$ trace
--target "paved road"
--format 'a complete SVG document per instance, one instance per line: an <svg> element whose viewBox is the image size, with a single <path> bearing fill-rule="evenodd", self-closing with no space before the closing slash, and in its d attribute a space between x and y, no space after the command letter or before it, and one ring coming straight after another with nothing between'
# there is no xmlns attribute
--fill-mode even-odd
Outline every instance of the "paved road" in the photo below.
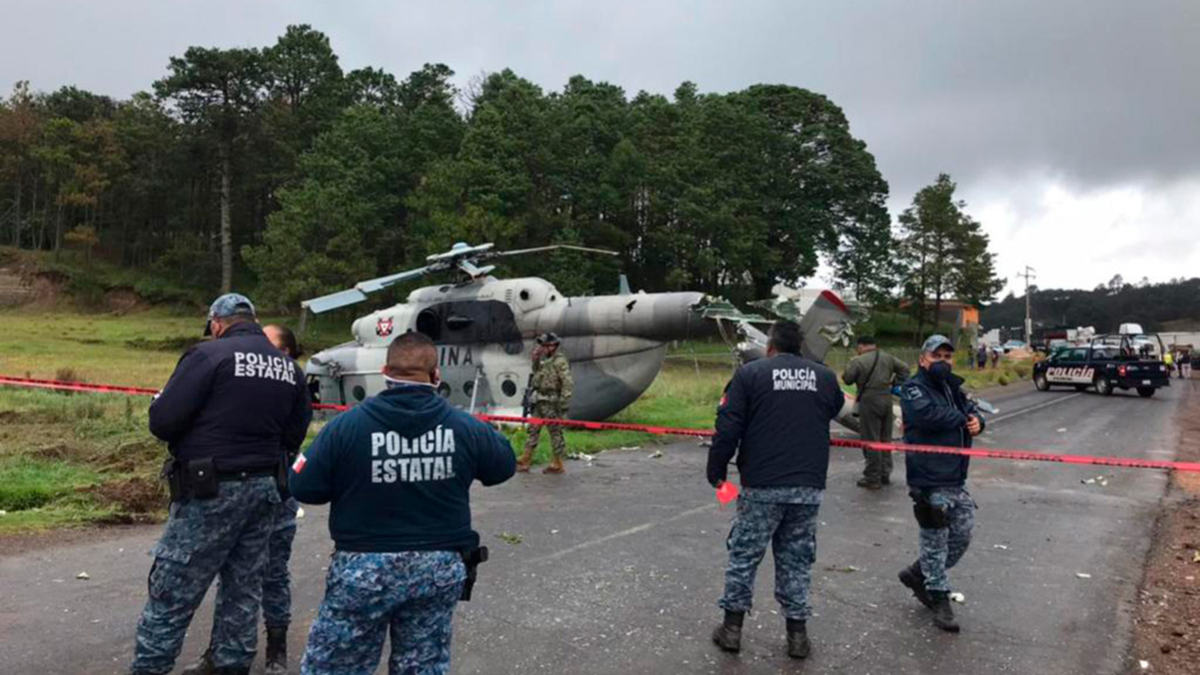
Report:
<svg viewBox="0 0 1200 675"><path fill-rule="evenodd" d="M965 631L954 637L933 629L926 613L895 580L895 572L915 556L916 529L903 487L867 494L853 485L860 461L848 451L836 450L822 520L812 596L817 616L809 623L815 651L807 663L790 662L783 654L783 621L772 598L773 571L769 559L760 570L756 612L748 618L746 643L740 656L721 655L707 642L721 588L724 544L731 513L718 509L702 477L705 451L691 441L671 444L657 460L644 450L605 453L591 468L574 461L566 477L520 476L503 487L475 492L476 524L493 550L493 560L483 567L475 601L459 607L453 672L469 674L544 673L1022 673L1118 673L1124 670L1136 590L1166 477L1160 472L983 460L974 462L970 485L980 505L975 544L951 577L968 601L957 608ZM0 559L0 673L122 673L128 662L136 618L144 599L149 549L160 528L154 527ZM1152 399L1062 392L1040 393L1024 388L1005 391L992 400L1002 408L982 442L991 446L1172 459L1173 418L1184 405L1200 403L1190 387L1177 386ZM294 560L297 624L292 649L297 652L318 604L329 550L324 509L312 509L302 523ZM207 641L211 609L207 603L200 611L184 657L194 657ZM510 546L494 536L502 532L520 535L523 543ZM1102 474L1109 476L1107 487L1080 482ZM92 575L88 582L74 579L81 570Z"/></svg>

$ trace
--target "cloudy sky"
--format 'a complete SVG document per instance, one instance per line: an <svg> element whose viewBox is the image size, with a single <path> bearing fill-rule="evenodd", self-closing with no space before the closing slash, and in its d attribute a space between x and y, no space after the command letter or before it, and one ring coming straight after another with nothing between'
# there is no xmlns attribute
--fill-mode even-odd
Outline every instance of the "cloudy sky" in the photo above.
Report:
<svg viewBox="0 0 1200 675"><path fill-rule="evenodd" d="M991 235L1001 276L1013 277L1026 263L1037 269L1042 287L1092 287L1120 273L1127 280L1200 276L1200 0L693 0L501 1L135 0L7 2L0 40L0 88L25 78L44 91L68 84L120 97L147 87L186 46L266 46L290 23L309 23L329 35L345 69L375 65L402 76L428 62L445 62L466 78L508 67L548 89L559 89L573 73L622 85L630 94L642 89L668 94L683 80L695 81L705 91L733 91L760 82L793 84L826 94L846 110L855 135L866 141L891 187L893 215L908 205L915 191L946 171L956 179L969 210Z"/></svg>

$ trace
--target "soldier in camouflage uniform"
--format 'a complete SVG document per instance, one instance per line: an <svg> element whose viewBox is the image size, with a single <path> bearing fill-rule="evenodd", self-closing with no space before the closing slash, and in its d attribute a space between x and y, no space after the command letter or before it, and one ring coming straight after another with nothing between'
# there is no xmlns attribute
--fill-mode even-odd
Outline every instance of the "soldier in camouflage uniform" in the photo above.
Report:
<svg viewBox="0 0 1200 675"><path fill-rule="evenodd" d="M152 552L154 559L148 578L149 597L137 627L135 655L131 670L134 675L161 675L171 671L183 644L187 628L213 579L220 576L211 661L213 672L226 675L247 675L256 653L256 626L268 540L281 499L276 479L286 450L299 449L311 418L311 405L302 374L293 362L271 345L254 319L254 307L246 297L231 293L215 300L209 312L209 333L217 338L192 348L182 357L168 383L149 409L150 432L168 442L172 458L172 503L165 531Z"/></svg>
<svg viewBox="0 0 1200 675"><path fill-rule="evenodd" d="M899 579L919 601L934 612L933 624L943 630L957 633L960 629L949 600L951 589L946 572L959 562L971 542L976 504L965 487L969 465L969 456L911 453L906 458L907 480L914 505L914 514L920 528L918 560L898 573ZM917 374L901 385L901 400L906 443L969 448L973 437L984 431L984 421L973 403L961 390L963 380L952 373L954 346L945 336L933 335L924 343Z"/></svg>
<svg viewBox="0 0 1200 675"><path fill-rule="evenodd" d="M573 391L573 384L569 363L560 350L560 340L554 333L546 333L538 338L534 356L534 369L530 388L533 396L532 415L539 418L562 419L567 415ZM549 428L553 452L552 462L543 472L549 474L565 474L563 462L567 451L562 426L551 424ZM523 455L518 465L518 471L527 472L532 462L533 456L539 442L542 424L530 424Z"/></svg>
<svg viewBox="0 0 1200 675"><path fill-rule="evenodd" d="M713 631L712 639L723 651L739 652L744 615L752 607L754 576L769 544L773 551L776 573L776 596L786 618L787 652L793 658L806 658L811 648L805 626L811 612L808 600L811 567L815 559L817 519L828 470L831 422L840 411L844 399L834 373L820 364L800 356L800 333L797 324L782 321L772 328L767 357L740 367L721 400L707 468L708 481L717 488L726 480L729 462L735 456L744 487L738 499L737 513L727 542L729 561L725 576L725 592L718 605L725 611L724 622Z"/></svg>
<svg viewBox="0 0 1200 675"><path fill-rule="evenodd" d="M894 421L894 407L892 391L894 384L907 379L909 375L909 367L897 358L879 349L874 338L869 336L861 336L857 342L858 356L847 365L842 378L846 383L857 387L860 431L862 440L888 443L892 441ZM878 490L891 482L890 478L893 467L893 453L863 449L865 463L863 477L857 482L857 486L872 490Z"/></svg>
<svg viewBox="0 0 1200 675"><path fill-rule="evenodd" d="M515 454L505 437L464 411L452 408L435 390L440 378L437 353L432 341L421 333L406 333L389 344L384 373L390 388L332 420L293 465L289 483L292 494L302 503L330 503L329 527L336 547L328 573L326 592L310 634L301 666L302 675L369 675L377 670L385 640L390 634L389 674L440 675L449 672L453 611L472 575L480 538L472 528L468 494L475 479L490 486L506 481L515 473Z"/></svg>

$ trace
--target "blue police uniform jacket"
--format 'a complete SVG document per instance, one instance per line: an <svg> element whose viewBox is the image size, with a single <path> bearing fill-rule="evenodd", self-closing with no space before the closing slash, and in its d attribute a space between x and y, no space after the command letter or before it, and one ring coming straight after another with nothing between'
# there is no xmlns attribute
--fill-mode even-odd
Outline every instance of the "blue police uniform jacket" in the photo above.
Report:
<svg viewBox="0 0 1200 675"><path fill-rule="evenodd" d="M246 322L232 325L220 338L195 345L183 355L167 384L151 405L149 412L149 427L154 435L167 442L173 455L181 461L212 458L219 472L263 471L278 467L284 453L297 451L304 440L312 415L310 397L301 371L295 363L271 344L258 324Z"/></svg>
<svg viewBox="0 0 1200 675"><path fill-rule="evenodd" d="M904 427L904 442L914 444L969 448L972 444L972 438L966 427L968 416L975 415L983 425L983 418L961 389L964 380L956 375L951 374L945 383L938 383L922 368L901 386L901 404ZM946 487L960 487L964 485L968 475L969 457L964 456L917 453L907 453L905 460L908 486L919 488Z"/></svg>
<svg viewBox="0 0 1200 675"><path fill-rule="evenodd" d="M824 489L829 464L830 424L842 407L844 398L835 374L823 365L794 354L780 354L746 364L737 370L727 388L718 408L715 437L709 453L706 477L714 487L727 476L728 464L735 454L743 486L751 487L811 487Z"/></svg>
<svg viewBox="0 0 1200 675"><path fill-rule="evenodd" d="M292 467L289 483L292 495L301 502L313 504L331 503L329 529L338 551L391 552L422 550L462 550L479 546L479 536L472 528L468 490L475 479L488 486L502 483L515 475L516 457L507 439L483 422L453 407L430 386L404 385L387 390L333 419Z"/></svg>

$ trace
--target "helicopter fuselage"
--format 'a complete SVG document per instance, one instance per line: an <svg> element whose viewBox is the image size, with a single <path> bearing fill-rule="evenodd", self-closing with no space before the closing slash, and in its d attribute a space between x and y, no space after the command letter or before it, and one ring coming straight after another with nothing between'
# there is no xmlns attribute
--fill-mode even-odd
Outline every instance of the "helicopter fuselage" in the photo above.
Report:
<svg viewBox="0 0 1200 675"><path fill-rule="evenodd" d="M442 379L438 392L456 406L501 414L519 413L532 370L531 353L536 335L554 331L562 340L562 350L569 360L575 386L568 416L575 419L599 420L612 416L633 402L650 386L661 368L668 342L712 334L716 326L692 310L704 297L699 293L658 293L565 298L549 281L535 277L499 280L487 276L464 283L423 287L412 292L404 302L359 318L352 326L353 340L313 355L306 370L311 382L316 381L321 403L355 404L384 390L383 372L387 347L396 336L415 330L431 337L437 346Z"/></svg>

